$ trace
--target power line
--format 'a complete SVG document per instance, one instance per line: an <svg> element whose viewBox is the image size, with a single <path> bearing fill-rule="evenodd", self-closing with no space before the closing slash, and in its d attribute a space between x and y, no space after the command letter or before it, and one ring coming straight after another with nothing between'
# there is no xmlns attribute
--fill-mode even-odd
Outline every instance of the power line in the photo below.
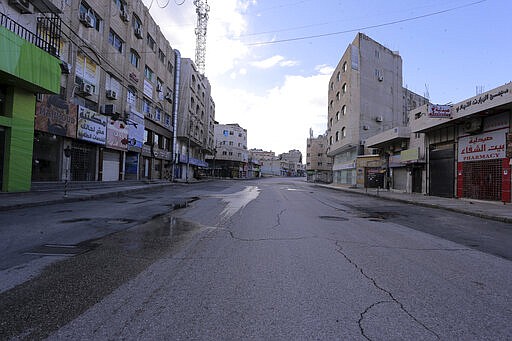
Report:
<svg viewBox="0 0 512 341"><path fill-rule="evenodd" d="M306 36L277 40L261 42L251 43L245 44L248 46L260 46L288 42L312 39L330 36L356 32L363 30L382 27L389 26L401 23L420 19L437 15L457 10L463 8L468 7L482 3L489 0L480 0L474 2L459 6L453 7L448 9L417 16L407 18L379 24L362 27L341 31L327 33L315 35Z"/></svg>

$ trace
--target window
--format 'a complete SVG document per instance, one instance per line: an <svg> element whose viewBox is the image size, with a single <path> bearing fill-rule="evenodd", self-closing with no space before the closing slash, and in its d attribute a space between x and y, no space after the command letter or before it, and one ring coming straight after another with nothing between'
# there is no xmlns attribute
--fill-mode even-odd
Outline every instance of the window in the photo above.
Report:
<svg viewBox="0 0 512 341"><path fill-rule="evenodd" d="M333 100L331 100L329 104L330 108L334 107L333 106Z"/></svg>
<svg viewBox="0 0 512 341"><path fill-rule="evenodd" d="M127 90L127 103L131 105L136 106L136 100L137 98L136 91L134 88L130 87Z"/></svg>
<svg viewBox="0 0 512 341"><path fill-rule="evenodd" d="M335 140L337 143L339 140L339 131L336 131Z"/></svg>
<svg viewBox="0 0 512 341"><path fill-rule="evenodd" d="M153 39L149 33L147 35L147 44L154 53L156 49L156 43L154 39Z"/></svg>
<svg viewBox="0 0 512 341"><path fill-rule="evenodd" d="M318 166L322 166L322 162L318 162L318 164L317 162Z"/></svg>
<svg viewBox="0 0 512 341"><path fill-rule="evenodd" d="M228 130L223 130L223 134L224 136L228 136L229 133Z"/></svg>
<svg viewBox="0 0 512 341"><path fill-rule="evenodd" d="M233 152L230 151L228 154L231 156L233 155Z"/></svg>
<svg viewBox="0 0 512 341"><path fill-rule="evenodd" d="M241 153L238 153L238 157L241 157Z"/></svg>
<svg viewBox="0 0 512 341"><path fill-rule="evenodd" d="M152 82L154 78L154 73L146 64L144 72L145 76L146 79Z"/></svg>
<svg viewBox="0 0 512 341"><path fill-rule="evenodd" d="M165 115L165 124L166 126L170 126L171 119L170 115L166 114Z"/></svg>
<svg viewBox="0 0 512 341"><path fill-rule="evenodd" d="M345 72L347 71L347 62L345 61L342 66L342 71Z"/></svg>
<svg viewBox="0 0 512 341"><path fill-rule="evenodd" d="M343 105L341 111L342 115L346 115L346 105Z"/></svg>
<svg viewBox="0 0 512 341"><path fill-rule="evenodd" d="M138 54L135 50L131 49L130 52L130 63L137 68L139 67L140 60L140 56Z"/></svg>
<svg viewBox="0 0 512 341"><path fill-rule="evenodd" d="M334 87L334 83L332 81L330 84L330 88L332 91Z"/></svg>
<svg viewBox="0 0 512 341"><path fill-rule="evenodd" d="M235 132L231 131L230 130L229 135L234 135L234 133Z"/></svg>
<svg viewBox="0 0 512 341"><path fill-rule="evenodd" d="M375 58L378 59L380 58L380 52L377 50L375 50Z"/></svg>
<svg viewBox="0 0 512 341"><path fill-rule="evenodd" d="M229 145L232 146L233 145L233 141L229 141Z"/></svg>
<svg viewBox="0 0 512 341"><path fill-rule="evenodd" d="M152 143L151 138L151 136L150 131L149 131L146 129L144 129L144 144L150 144Z"/></svg>
<svg viewBox="0 0 512 341"><path fill-rule="evenodd" d="M340 100L340 92L337 92L336 95L337 102L338 101Z"/></svg>
<svg viewBox="0 0 512 341"><path fill-rule="evenodd" d="M123 52L123 42L119 36L111 29L110 28L109 35L109 42L115 49L121 53Z"/></svg>
<svg viewBox="0 0 512 341"><path fill-rule="evenodd" d="M342 86L342 93L345 94L346 94L347 90L347 83L344 83Z"/></svg>
<svg viewBox="0 0 512 341"><path fill-rule="evenodd" d="M223 155L227 155L227 151L223 151L222 154Z"/></svg>
<svg viewBox="0 0 512 341"><path fill-rule="evenodd" d="M332 145L333 141L333 137L331 135L329 138L329 145Z"/></svg>
<svg viewBox="0 0 512 341"><path fill-rule="evenodd" d="M173 65L170 60L169 62L168 60L167 64L167 68L168 72L172 74L173 73L173 69L174 69Z"/></svg>
<svg viewBox="0 0 512 341"><path fill-rule="evenodd" d="M165 60L165 55L161 49L160 48L158 54L159 59L163 64Z"/></svg>
<svg viewBox="0 0 512 341"><path fill-rule="evenodd" d="M330 125L328 126L332 127L333 123L333 118L331 118L330 121Z"/></svg>
<svg viewBox="0 0 512 341"><path fill-rule="evenodd" d="M157 107L155 109L155 120L160 121L161 119L161 112L162 112L161 108Z"/></svg>
<svg viewBox="0 0 512 341"><path fill-rule="evenodd" d="M153 143L158 146L160 146L160 135L156 133L154 133L154 139Z"/></svg>
<svg viewBox="0 0 512 341"><path fill-rule="evenodd" d="M317 156L320 157L322 156L322 153L317 153Z"/></svg>
<svg viewBox="0 0 512 341"><path fill-rule="evenodd" d="M336 77L338 82L341 80L341 74L342 73L338 72Z"/></svg>
<svg viewBox="0 0 512 341"><path fill-rule="evenodd" d="M341 130L341 137L344 138L346 137L346 129L344 126Z"/></svg>
<svg viewBox="0 0 512 341"><path fill-rule="evenodd" d="M84 13L89 15L91 17L92 21L92 27L98 31L101 31L101 25L102 21L98 14L92 10L92 9L86 2L82 1L80 4L79 12L80 14Z"/></svg>
<svg viewBox="0 0 512 341"><path fill-rule="evenodd" d="M137 15L133 14L132 26L134 30L142 29L142 23L140 19L139 19Z"/></svg>
<svg viewBox="0 0 512 341"><path fill-rule="evenodd" d="M151 113L151 106L150 102L146 99L144 97L143 102L143 113L147 115L150 115Z"/></svg>
<svg viewBox="0 0 512 341"><path fill-rule="evenodd" d="M242 133L240 133L239 132L238 137L242 137Z"/></svg>
<svg viewBox="0 0 512 341"><path fill-rule="evenodd" d="M340 113L339 110L336 114L336 120L338 121L340 117Z"/></svg>

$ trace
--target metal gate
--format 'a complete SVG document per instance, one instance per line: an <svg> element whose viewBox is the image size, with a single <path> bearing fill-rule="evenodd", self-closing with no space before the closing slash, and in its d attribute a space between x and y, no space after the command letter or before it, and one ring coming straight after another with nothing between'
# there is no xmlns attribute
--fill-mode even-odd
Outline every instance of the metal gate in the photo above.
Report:
<svg viewBox="0 0 512 341"><path fill-rule="evenodd" d="M470 162L463 162L463 197L484 200L493 200L497 201L501 200L502 188L502 163L500 159L493 160Z"/></svg>
<svg viewBox="0 0 512 341"><path fill-rule="evenodd" d="M71 151L71 181L95 181L96 165L96 147L77 141L73 141Z"/></svg>
<svg viewBox="0 0 512 341"><path fill-rule="evenodd" d="M430 164L429 167L429 194L435 196L446 197L450 198L454 197L454 186L455 182L454 178L455 170L454 145L450 145L442 148L430 150L429 157Z"/></svg>

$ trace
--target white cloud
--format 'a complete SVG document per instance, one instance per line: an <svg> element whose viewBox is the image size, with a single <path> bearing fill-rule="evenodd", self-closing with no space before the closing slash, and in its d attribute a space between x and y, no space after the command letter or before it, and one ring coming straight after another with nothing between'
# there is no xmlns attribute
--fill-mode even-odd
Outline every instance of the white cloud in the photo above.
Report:
<svg viewBox="0 0 512 341"><path fill-rule="evenodd" d="M249 64L257 68L264 69L268 69L274 67L278 65L282 67L289 67L294 66L299 64L297 61L287 60L282 56L280 55L276 55L269 58L259 61L254 61Z"/></svg>
<svg viewBox="0 0 512 341"><path fill-rule="evenodd" d="M286 76L283 84L269 90L263 95L257 95L247 90L216 87L215 91L216 111L216 120L222 123L238 123L248 130L248 147L272 150L278 153L286 152L292 149L300 149L305 161L306 140L309 135L309 128L313 128L315 135L321 134L325 132L327 120L327 86L330 75L318 74L309 77L299 76Z"/></svg>

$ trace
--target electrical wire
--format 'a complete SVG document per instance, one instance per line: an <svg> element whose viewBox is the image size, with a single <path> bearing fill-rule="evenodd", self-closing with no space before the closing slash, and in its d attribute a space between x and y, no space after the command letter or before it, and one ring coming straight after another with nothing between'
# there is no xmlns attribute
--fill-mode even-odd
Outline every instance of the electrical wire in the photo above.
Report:
<svg viewBox="0 0 512 341"><path fill-rule="evenodd" d="M457 10L463 8L468 7L482 3L489 0L480 0L474 2L442 10L422 15L407 18L384 23L356 28L347 30L327 33L315 35L305 36L298 37L285 39L251 43L245 44L248 46L261 46L289 42L312 39L320 38L330 36L343 34L356 32L364 30L382 27L389 26L405 22L412 21L441 14Z"/></svg>

